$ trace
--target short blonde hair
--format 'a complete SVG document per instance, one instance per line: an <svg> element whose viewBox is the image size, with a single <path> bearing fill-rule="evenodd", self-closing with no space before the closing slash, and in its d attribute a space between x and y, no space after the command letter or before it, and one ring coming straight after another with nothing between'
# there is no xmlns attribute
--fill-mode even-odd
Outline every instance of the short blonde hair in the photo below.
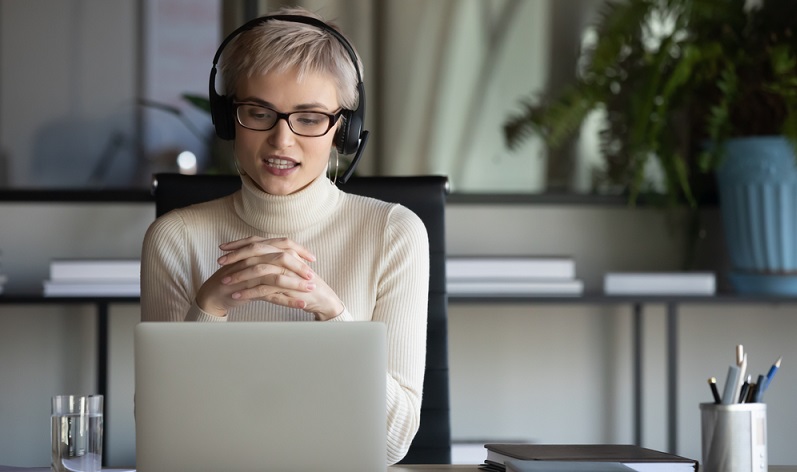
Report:
<svg viewBox="0 0 797 472"><path fill-rule="evenodd" d="M222 53L219 67L226 96L234 97L236 85L241 78L267 74L272 71L280 73L296 67L300 78L307 73L321 73L329 75L335 82L340 104L344 109L355 110L359 102L357 87L357 71L348 52L338 38L328 31L309 24L278 20L266 20L253 28L243 32L231 40ZM269 15L294 15L305 16L324 21L321 17L307 10L299 8L283 8ZM363 70L359 56L352 46L361 78ZM340 31L334 24L326 23L333 29Z"/></svg>

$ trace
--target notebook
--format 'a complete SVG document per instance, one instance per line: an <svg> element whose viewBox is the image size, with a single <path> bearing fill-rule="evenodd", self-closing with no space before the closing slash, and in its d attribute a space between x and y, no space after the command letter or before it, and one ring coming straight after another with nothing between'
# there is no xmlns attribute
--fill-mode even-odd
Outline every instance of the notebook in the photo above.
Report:
<svg viewBox="0 0 797 472"><path fill-rule="evenodd" d="M592 462L606 462L619 463L639 472L697 472L699 464L696 460L664 452L629 444L564 444L504 443L490 443L483 445L487 450L487 456L485 460L485 466L498 470L509 470L505 465L512 460L520 461L518 465L523 462L585 461Z"/></svg>
<svg viewBox="0 0 797 472"><path fill-rule="evenodd" d="M135 327L135 398L136 468L138 472L211 471L235 472L268 470L291 471L386 471L386 333L384 324L376 322L323 323L319 322L191 323L148 322Z"/></svg>

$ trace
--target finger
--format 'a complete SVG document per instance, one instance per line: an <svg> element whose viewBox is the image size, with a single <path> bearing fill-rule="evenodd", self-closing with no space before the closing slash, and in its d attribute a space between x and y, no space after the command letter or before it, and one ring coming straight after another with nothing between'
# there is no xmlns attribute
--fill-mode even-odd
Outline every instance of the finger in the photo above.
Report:
<svg viewBox="0 0 797 472"><path fill-rule="evenodd" d="M305 262L288 253L281 252L269 254L262 256L248 258L238 263L242 268L235 268L243 272L243 267L255 267L255 271L263 275L275 273L294 276L309 280L314 277L314 272Z"/></svg>
<svg viewBox="0 0 797 472"><path fill-rule="evenodd" d="M271 287L261 285L256 287L237 291L232 294L232 298L238 300L264 300L276 304L289 307L303 309L306 305L305 301L295 297L296 292L283 289L277 290Z"/></svg>
<svg viewBox="0 0 797 472"><path fill-rule="evenodd" d="M249 288L261 285L265 286L302 291L312 291L315 287L315 283L306 279L301 277L292 271L285 268L264 264L245 268L245 269L231 273L222 280L222 284L240 289Z"/></svg>
<svg viewBox="0 0 797 472"><path fill-rule="evenodd" d="M223 265L226 264L231 264L249 257L277 252L286 252L293 255L298 259L302 259L308 261L315 261L315 256L302 246L295 242L287 238L274 238L268 239L253 237L220 245L220 249L231 251L219 258L218 262Z"/></svg>
<svg viewBox="0 0 797 472"><path fill-rule="evenodd" d="M300 277L309 280L315 276L313 271L307 263L288 253L275 253L255 258L251 258L244 261L240 264L248 266L259 265L276 266L272 271L265 267L257 269L265 274L270 273L275 273L288 274Z"/></svg>
<svg viewBox="0 0 797 472"><path fill-rule="evenodd" d="M298 249L303 247L287 237L275 238L265 238L257 236L250 236L241 239L220 244L219 247L225 250L232 250L239 249L248 245L261 242L265 242L281 249Z"/></svg>
<svg viewBox="0 0 797 472"><path fill-rule="evenodd" d="M270 240L270 243L274 246L285 250L292 253L298 257L307 261L315 261L316 259L315 255L303 246L288 238L281 238Z"/></svg>
<svg viewBox="0 0 797 472"><path fill-rule="evenodd" d="M220 244L218 247L226 251L233 250L243 247L254 242L265 240L266 238L255 236L250 236L248 237Z"/></svg>

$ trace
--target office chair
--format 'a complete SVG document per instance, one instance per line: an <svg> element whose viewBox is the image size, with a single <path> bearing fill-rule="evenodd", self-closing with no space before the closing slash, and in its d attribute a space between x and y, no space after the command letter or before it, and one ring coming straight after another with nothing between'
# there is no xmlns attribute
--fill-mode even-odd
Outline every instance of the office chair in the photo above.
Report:
<svg viewBox="0 0 797 472"><path fill-rule="evenodd" d="M345 192L378 198L385 201L402 204L417 214L425 224L429 236L430 250L430 285L428 307L427 346L424 386L421 409L421 420L419 430L401 464L446 464L451 462L451 447L447 320L447 303L445 267L445 201L448 190L448 179L443 176L409 176L405 177L354 177L341 187ZM152 190L156 204L156 215L159 216L173 209L225 196L240 189L241 181L238 175L195 175L191 176L169 173L159 173L154 176Z"/></svg>

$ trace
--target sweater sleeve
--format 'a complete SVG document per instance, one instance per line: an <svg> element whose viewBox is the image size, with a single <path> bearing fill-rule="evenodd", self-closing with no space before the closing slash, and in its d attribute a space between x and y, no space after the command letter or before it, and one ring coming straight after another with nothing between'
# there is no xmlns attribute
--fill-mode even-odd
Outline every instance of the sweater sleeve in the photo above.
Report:
<svg viewBox="0 0 797 472"><path fill-rule="evenodd" d="M186 228L182 219L176 211L157 218L150 226L144 236L141 261L141 321L181 321L202 318L203 313L193 301L192 290L190 279L190 269L186 264L185 249Z"/></svg>
<svg viewBox="0 0 797 472"><path fill-rule="evenodd" d="M387 464L394 464L405 456L420 424L420 412L425 364L429 270L429 244L426 229L419 217L404 207L397 206L392 210L386 231L383 264L377 292L377 301L372 320L386 323L388 352L387 381Z"/></svg>

